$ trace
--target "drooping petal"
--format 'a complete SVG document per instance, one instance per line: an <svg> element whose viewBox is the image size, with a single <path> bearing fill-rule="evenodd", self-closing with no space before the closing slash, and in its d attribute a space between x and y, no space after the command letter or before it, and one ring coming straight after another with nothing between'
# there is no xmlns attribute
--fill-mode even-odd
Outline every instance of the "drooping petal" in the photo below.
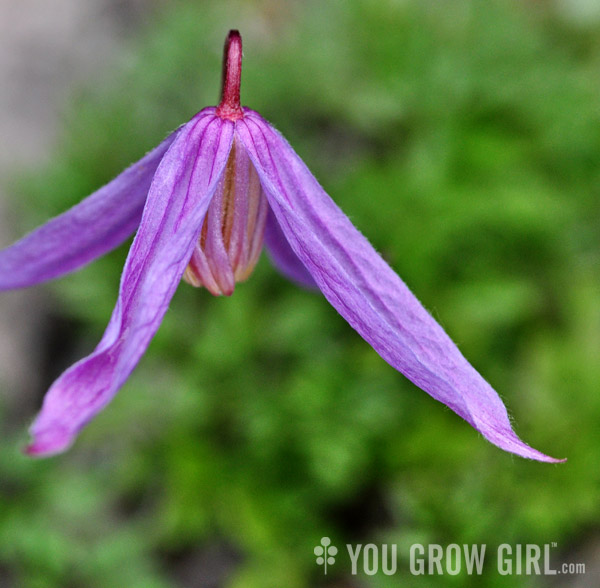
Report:
<svg viewBox="0 0 600 588"><path fill-rule="evenodd" d="M233 138L233 123L215 117L213 108L201 112L183 127L158 167L150 189L139 229L130 250L122 276L118 300L104 335L94 352L65 371L47 392L42 409L30 431L33 439L27 453L34 455L49 455L63 451L70 445L81 428L109 402L134 368L160 324L192 253L206 210L222 176Z"/></svg>
<svg viewBox="0 0 600 588"><path fill-rule="evenodd" d="M266 248L271 261L284 276L304 287L312 289L319 289L310 273L291 248L280 227L272 211L270 209L267 219L264 238Z"/></svg>
<svg viewBox="0 0 600 588"><path fill-rule="evenodd" d="M310 272L326 298L349 323L385 360L433 397L447 405L490 441L503 449L528 458L550 462L558 461L530 447L519 439L512 429L506 410L498 395L468 362L443 330L325 192L284 138L256 113L247 110L245 118L239 122L237 131L255 165L271 207L284 234L294 252Z"/></svg>
<svg viewBox="0 0 600 588"><path fill-rule="evenodd" d="M178 134L179 128L136 163L132 165L110 182L64 213L52 219L23 238L0 252L0 291L30 286L57 277L74 270L113 249L134 233L139 224L149 188L158 165Z"/></svg>

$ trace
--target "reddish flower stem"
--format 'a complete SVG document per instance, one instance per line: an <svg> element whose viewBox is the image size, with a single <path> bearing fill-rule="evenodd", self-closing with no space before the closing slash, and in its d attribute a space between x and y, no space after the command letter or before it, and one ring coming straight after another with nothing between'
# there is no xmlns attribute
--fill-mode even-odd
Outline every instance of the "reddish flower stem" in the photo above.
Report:
<svg viewBox="0 0 600 588"><path fill-rule="evenodd" d="M230 30L226 39L224 49L222 88L221 101L216 110L216 114L220 117L234 121L241 119L244 115L241 107L240 98L240 92L242 61L242 42L240 34L237 30Z"/></svg>

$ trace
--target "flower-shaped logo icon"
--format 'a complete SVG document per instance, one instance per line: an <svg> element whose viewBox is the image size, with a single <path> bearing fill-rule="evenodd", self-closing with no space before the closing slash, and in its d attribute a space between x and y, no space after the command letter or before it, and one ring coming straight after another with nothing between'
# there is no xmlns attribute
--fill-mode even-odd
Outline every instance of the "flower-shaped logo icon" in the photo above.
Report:
<svg viewBox="0 0 600 588"><path fill-rule="evenodd" d="M319 545L314 548L314 554L317 556L316 561L318 565L324 565L324 574L327 574L327 566L335 563L335 556L338 552L338 550L335 546L331 545L331 541L329 537L322 537Z"/></svg>

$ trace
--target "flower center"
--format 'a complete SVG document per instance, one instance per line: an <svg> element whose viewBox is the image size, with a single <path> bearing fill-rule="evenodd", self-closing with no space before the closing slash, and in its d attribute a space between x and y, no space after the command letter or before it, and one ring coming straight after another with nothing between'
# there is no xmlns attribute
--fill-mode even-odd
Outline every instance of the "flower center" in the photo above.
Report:
<svg viewBox="0 0 600 588"><path fill-rule="evenodd" d="M227 162L225 171L205 216L199 238L183 278L187 282L196 287L204 286L214 295L232 295L236 282L247 280L252 272L261 253L268 205L255 169L242 145L235 139Z"/></svg>

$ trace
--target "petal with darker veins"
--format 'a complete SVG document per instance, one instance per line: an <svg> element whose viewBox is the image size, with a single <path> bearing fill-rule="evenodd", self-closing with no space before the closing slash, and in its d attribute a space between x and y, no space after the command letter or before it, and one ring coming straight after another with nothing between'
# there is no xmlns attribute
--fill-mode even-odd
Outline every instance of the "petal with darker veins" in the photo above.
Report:
<svg viewBox="0 0 600 588"><path fill-rule="evenodd" d="M32 442L28 449L30 455L48 455L64 451L72 442L81 428L110 402L139 360L159 326L189 260L205 214L223 172L233 139L233 123L212 116L214 109L205 109L184 126L159 165L151 186L139 229L129 253L122 276L118 300L102 340L93 352L63 373L48 391L41 411L31 428Z"/></svg>
<svg viewBox="0 0 600 588"><path fill-rule="evenodd" d="M279 133L256 113L249 111L236 129L259 175L269 203L283 234L297 257L307 269L329 302L368 343L391 365L432 396L452 409L490 441L503 449L531 459L552 462L558 461L532 448L519 439L512 429L505 407L498 395L467 361L439 324L434 320L408 288L321 187L297 154Z"/></svg>

